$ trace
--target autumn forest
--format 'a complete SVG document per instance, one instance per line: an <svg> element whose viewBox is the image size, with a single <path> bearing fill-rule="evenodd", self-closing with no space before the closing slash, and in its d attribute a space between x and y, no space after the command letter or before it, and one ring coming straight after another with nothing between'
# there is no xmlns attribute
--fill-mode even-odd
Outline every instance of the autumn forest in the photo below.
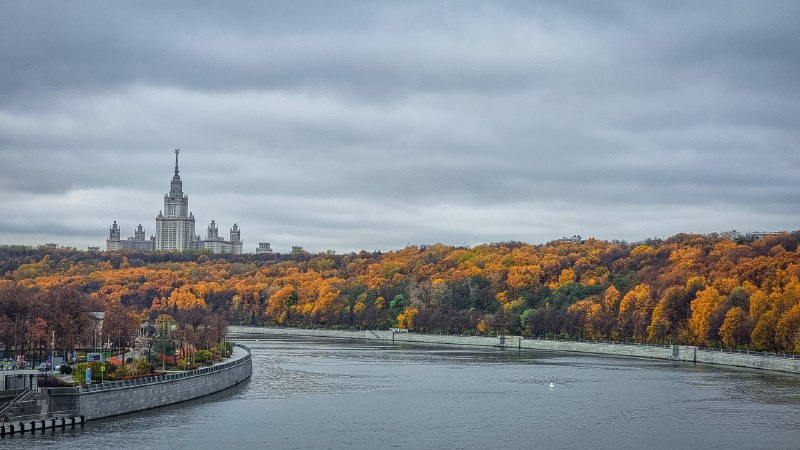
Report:
<svg viewBox="0 0 800 450"><path fill-rule="evenodd" d="M199 253L86 252L8 247L0 249L0 341L9 345L20 322L36 324L43 340L56 328L64 340L69 335L64 324L84 321L83 313L104 309L118 328L166 315L195 323L269 324L367 329L407 328L413 331L465 334L513 334L581 339L608 339L655 343L675 343L793 353L800 352L800 231L769 236L750 242L736 242L719 237L687 234L633 244L589 239L582 243L556 241L542 245L509 242L459 248L438 244L382 253L259 255L222 256Z"/></svg>

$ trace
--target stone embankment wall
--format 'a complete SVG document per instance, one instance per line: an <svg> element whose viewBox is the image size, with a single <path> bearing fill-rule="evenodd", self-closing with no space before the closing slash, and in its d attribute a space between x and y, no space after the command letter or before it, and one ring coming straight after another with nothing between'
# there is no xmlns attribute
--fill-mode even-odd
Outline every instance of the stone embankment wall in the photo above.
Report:
<svg viewBox="0 0 800 450"><path fill-rule="evenodd" d="M235 386L249 378L252 372L252 363L249 349L243 346L236 346L231 358L225 362L190 371L173 373L134 380L100 384L75 388L47 388L50 415L63 415L84 416L88 420L135 412L181 402L208 395Z"/></svg>
<svg viewBox="0 0 800 450"><path fill-rule="evenodd" d="M793 355L787 357L773 356L763 356L759 354L740 352L729 352L698 349L696 362L701 363L725 365L796 373L800 373L800 358Z"/></svg>
<svg viewBox="0 0 800 450"><path fill-rule="evenodd" d="M517 336L486 337L404 333L389 331L350 331L270 327L230 327L230 332L234 335L244 337L268 334L327 337L357 339L366 339L419 344L433 344L498 347L503 348L578 352L688 362L701 363L800 373L800 358L769 356L754 353L717 351L690 346L674 345L643 345L605 342L571 341L528 339Z"/></svg>

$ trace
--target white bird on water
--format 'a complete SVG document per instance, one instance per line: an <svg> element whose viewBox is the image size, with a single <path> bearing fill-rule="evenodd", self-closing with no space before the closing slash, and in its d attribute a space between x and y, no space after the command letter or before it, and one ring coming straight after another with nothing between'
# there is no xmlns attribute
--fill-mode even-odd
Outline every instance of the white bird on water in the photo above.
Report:
<svg viewBox="0 0 800 450"><path fill-rule="evenodd" d="M552 389L556 387L555 386L553 382L550 382L549 387L550 388Z"/></svg>

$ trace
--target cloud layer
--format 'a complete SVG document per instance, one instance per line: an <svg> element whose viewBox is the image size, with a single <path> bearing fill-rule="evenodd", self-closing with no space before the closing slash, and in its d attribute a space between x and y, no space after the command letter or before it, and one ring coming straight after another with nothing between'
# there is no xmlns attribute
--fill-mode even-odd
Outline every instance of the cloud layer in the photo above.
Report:
<svg viewBox="0 0 800 450"><path fill-rule="evenodd" d="M800 34L796 30L797 2L774 2L768 8L754 2L660 3L460 2L286 2L209 6L186 3L138 2L120 6L103 3L11 2L0 16L0 194L1 243L102 245L111 220L118 220L126 237L141 222L150 234L172 174L173 148L181 147L181 175L201 232L212 218L224 228L239 223L246 250L253 251L260 240L281 251L300 244L311 250L382 250L438 241L459 245L508 240L542 242L571 234L631 240L689 232L798 229L799 200Z"/></svg>

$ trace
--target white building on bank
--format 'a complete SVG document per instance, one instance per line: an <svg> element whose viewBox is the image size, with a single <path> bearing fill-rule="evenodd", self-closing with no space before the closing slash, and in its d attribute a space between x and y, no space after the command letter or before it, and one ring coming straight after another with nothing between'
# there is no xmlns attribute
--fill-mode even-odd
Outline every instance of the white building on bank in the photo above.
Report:
<svg viewBox="0 0 800 450"><path fill-rule="evenodd" d="M195 219L188 207L188 196L183 193L181 179L179 175L178 160L179 149L175 149L175 169L171 184L170 192L164 195L164 208L156 218L156 236L155 250L159 251L166 250L190 250L194 248L193 243L195 239Z"/></svg>
<svg viewBox="0 0 800 450"><path fill-rule="evenodd" d="M182 183L179 173L178 157L180 150L176 148L174 175L171 181L169 193L164 195L164 207L156 218L156 235L148 240L144 238L144 231L140 223L135 236L124 241L120 239L120 230L116 222L110 227L106 250L174 251L193 250L205 250L215 253L242 253L242 243L238 225L234 224L230 232L230 240L226 241L218 236L218 231L214 221L209 225L207 237L205 241L195 234L195 219L193 214L189 209L189 200L182 190Z"/></svg>
<svg viewBox="0 0 800 450"><path fill-rule="evenodd" d="M155 250L155 237L151 236L149 239L145 238L145 231L140 223L135 231L135 235L124 240L121 239L121 231L115 220L109 230L109 235L106 244L106 249L111 251L122 250L151 251Z"/></svg>
<svg viewBox="0 0 800 450"><path fill-rule="evenodd" d="M234 254L242 254L242 244L238 227L235 223L230 231L230 239L226 241L223 238L219 237L218 228L213 219L211 223L208 227L206 240L202 241L202 248L216 254L225 254L229 253Z"/></svg>

